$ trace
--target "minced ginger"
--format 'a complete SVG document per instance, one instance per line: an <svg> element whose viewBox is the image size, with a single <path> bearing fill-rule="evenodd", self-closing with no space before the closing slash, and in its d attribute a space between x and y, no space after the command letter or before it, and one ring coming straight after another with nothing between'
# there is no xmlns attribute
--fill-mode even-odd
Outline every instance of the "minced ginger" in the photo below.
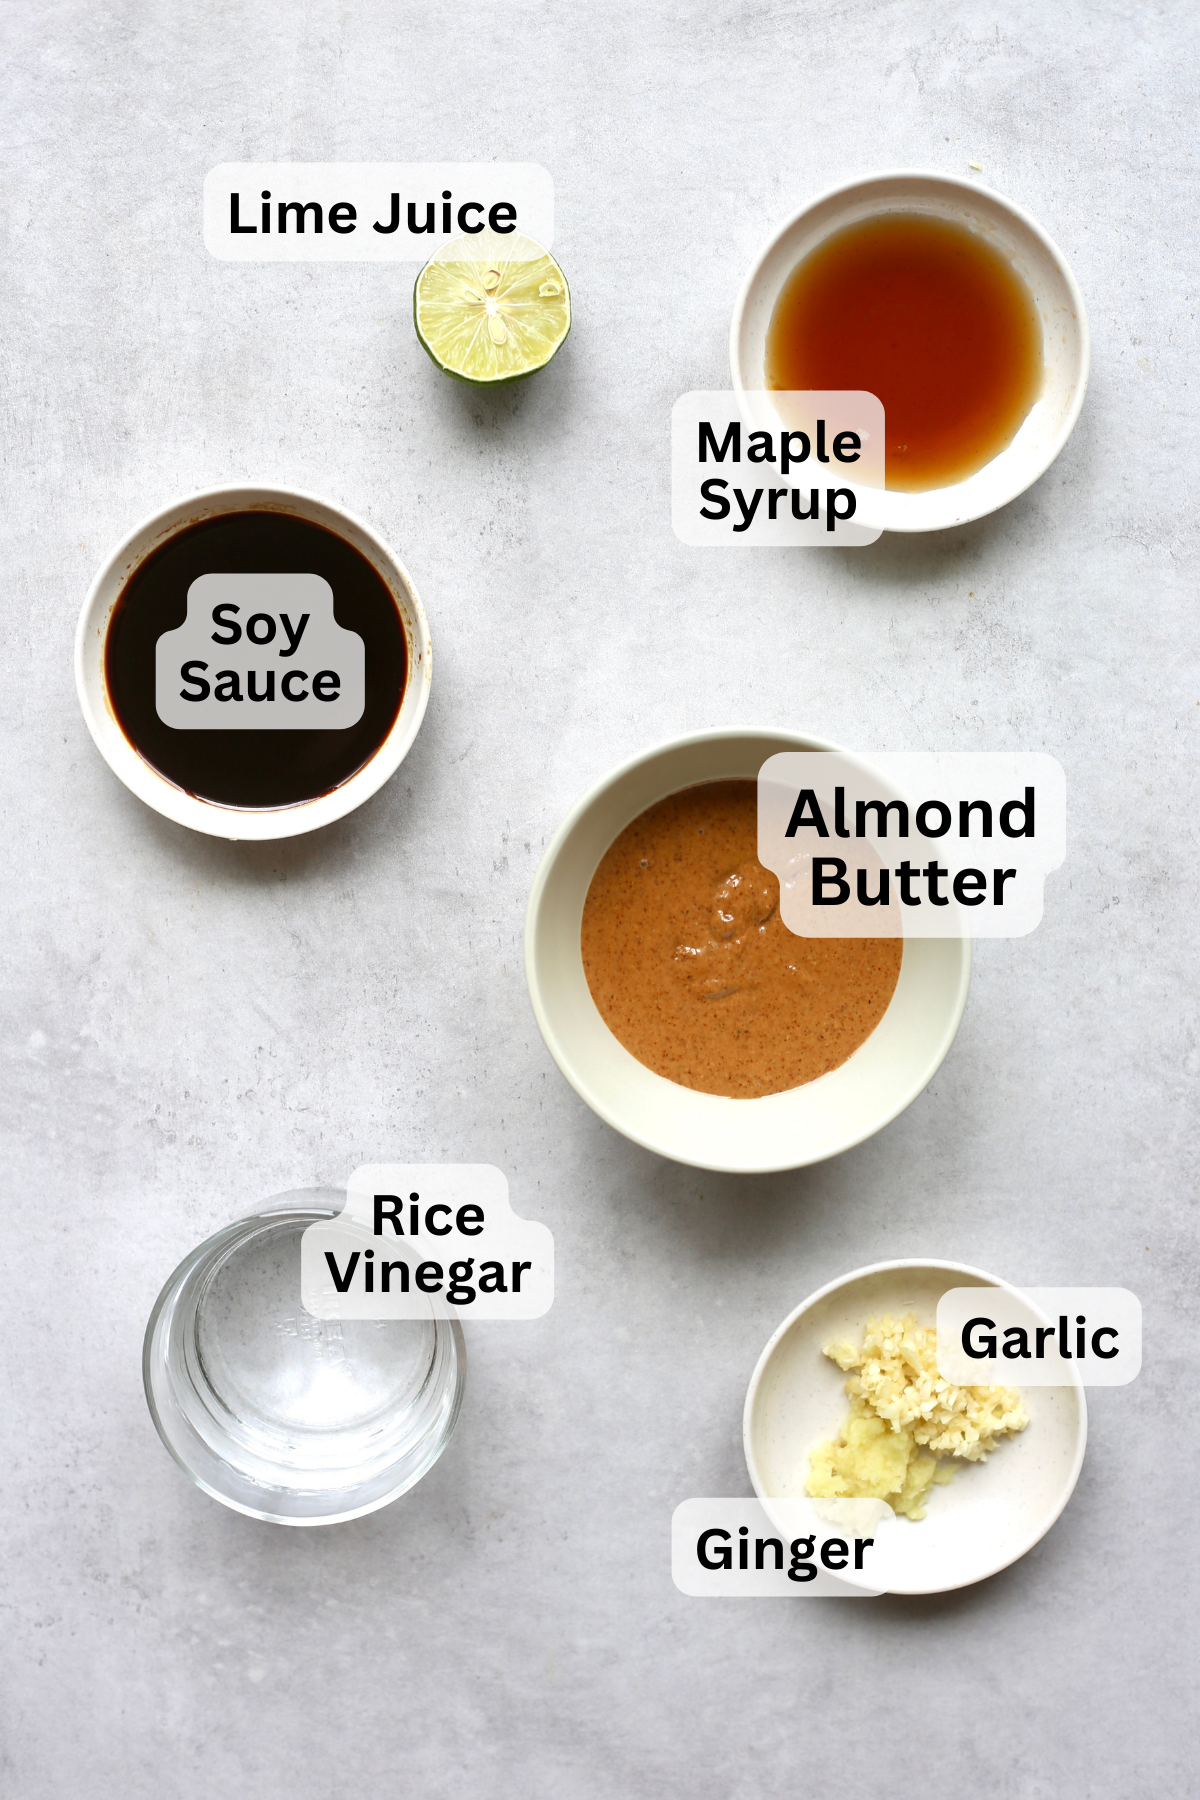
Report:
<svg viewBox="0 0 1200 1800"><path fill-rule="evenodd" d="M956 1475L955 1462L983 1462L1002 1435L1022 1431L1030 1421L1016 1389L996 1386L958 1387L939 1376L936 1359L936 1327L920 1327L911 1312L898 1321L888 1314L868 1320L861 1350L842 1339L828 1344L823 1352L851 1375L845 1386L851 1408L838 1436L811 1452L807 1494L822 1498L877 1498L888 1502L894 1513L922 1520L932 1485L947 1485Z"/></svg>

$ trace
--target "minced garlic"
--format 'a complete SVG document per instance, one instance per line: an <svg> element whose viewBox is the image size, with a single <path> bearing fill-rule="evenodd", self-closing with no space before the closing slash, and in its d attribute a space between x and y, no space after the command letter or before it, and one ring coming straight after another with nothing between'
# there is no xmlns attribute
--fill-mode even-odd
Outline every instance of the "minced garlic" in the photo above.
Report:
<svg viewBox="0 0 1200 1800"><path fill-rule="evenodd" d="M824 1353L851 1374L845 1388L851 1408L837 1438L821 1445L810 1455L809 1496L825 1498L875 1498L885 1500L897 1514L922 1520L931 1486L952 1481L956 1469L938 1458L975 1462L985 1460L1001 1435L1022 1431L1030 1421L1016 1389L994 1386L958 1387L939 1376L936 1360L936 1328L919 1326L913 1313L898 1321L889 1315L869 1319L861 1350L842 1339L826 1346Z"/></svg>

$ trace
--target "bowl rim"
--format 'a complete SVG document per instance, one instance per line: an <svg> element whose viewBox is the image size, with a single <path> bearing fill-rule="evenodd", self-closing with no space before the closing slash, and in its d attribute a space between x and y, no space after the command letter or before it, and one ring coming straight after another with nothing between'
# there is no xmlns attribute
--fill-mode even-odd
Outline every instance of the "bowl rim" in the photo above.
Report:
<svg viewBox="0 0 1200 1800"><path fill-rule="evenodd" d="M751 1429L753 1409L763 1377L778 1345L799 1319L828 1296L867 1277L908 1269L933 1269L977 1278L981 1284L1017 1294L1023 1292L1012 1283L973 1265L938 1258L919 1257L886 1260L859 1267L822 1285L796 1306L772 1334L757 1361L749 1383L743 1409L743 1450L754 1493L762 1503L770 1499L761 1481L753 1448ZM1060 1499L1055 1509L1036 1526L1010 1555L1006 1553L968 1581L954 1581L941 1586L887 1590L897 1594L924 1594L953 1591L983 1581L1019 1560L1050 1531L1069 1503L1081 1472L1087 1441L1087 1411L1085 1386L1075 1370L1070 1382L1057 1385L1071 1387L1077 1395L1078 1415L1074 1456Z"/></svg>
<svg viewBox="0 0 1200 1800"><path fill-rule="evenodd" d="M181 495L141 518L104 559L89 586L77 622L74 643L74 669L77 697L90 734L107 765L129 790L163 816L202 833L235 841L272 841L304 834L347 816L380 789L404 760L423 722L432 675L432 644L425 609L404 563L381 535L348 508L309 491L277 484L243 481L226 483ZM385 578L405 630L409 666L404 694L393 726L369 760L336 788L295 805L274 809L235 808L194 796L170 781L142 756L119 726L108 697L104 659L108 625L121 591L147 556L188 525L234 510L292 513L332 530L335 519L365 540L391 578ZM109 586L114 590L102 617L97 616Z"/></svg>
<svg viewBox="0 0 1200 1800"><path fill-rule="evenodd" d="M669 1161L718 1173L749 1175L781 1173L827 1161L863 1143L890 1124L919 1097L943 1063L958 1033L968 997L972 965L972 939L966 938L936 940L960 946L958 986L952 1013L935 1057L903 1097L887 1114L860 1130L854 1130L833 1148L816 1157L762 1163L718 1162L689 1157L623 1122L605 1099L576 1070L551 1023L537 971L537 941L546 887L567 841L586 813L608 790L639 767L669 753L725 739L757 739L799 750L837 751L842 747L807 732L762 726L722 726L700 730L663 740L630 757L592 785L566 816L549 841L534 878L526 908L524 947L526 984L534 1016L546 1048L573 1090L605 1124L642 1148ZM738 1102L753 1106L759 1101Z"/></svg>
<svg viewBox="0 0 1200 1800"><path fill-rule="evenodd" d="M930 182L969 195L1011 215L1042 244L1065 283L1077 318L1079 338L1079 375L1071 401L1054 437L1046 447L1043 460L1001 497L977 505L939 525L889 521L884 530L904 533L946 529L988 516L1024 493L1045 473L1066 445L1081 412L1090 374L1090 329L1082 291L1062 251L1032 214L1000 191L965 178L929 168L886 167L827 187L789 214L762 244L739 287L731 320L729 344L732 387L740 403L748 392L762 392L743 381L739 343L746 311L766 261L784 237L810 213L829 202L880 182ZM961 483L930 492L954 493Z"/></svg>
<svg viewBox="0 0 1200 1800"><path fill-rule="evenodd" d="M181 1278L203 1256L244 1232L249 1237L248 1227L284 1224L301 1219L314 1223L338 1216L340 1195L330 1196L328 1189L294 1190L266 1201L249 1214L241 1215L205 1237L181 1258L156 1297L143 1334L142 1355L143 1390L150 1416L160 1439L176 1465L198 1489L231 1510L261 1522L303 1528L343 1523L368 1515L392 1503L419 1482L444 1452L457 1426L464 1394L467 1362L465 1339L458 1320L433 1320L435 1327L448 1324L456 1358L454 1387L448 1424L432 1460L383 1494L359 1506L308 1517L285 1514L250 1505L213 1484L194 1468L173 1436L155 1395L153 1372L154 1345L160 1319L182 1284Z"/></svg>

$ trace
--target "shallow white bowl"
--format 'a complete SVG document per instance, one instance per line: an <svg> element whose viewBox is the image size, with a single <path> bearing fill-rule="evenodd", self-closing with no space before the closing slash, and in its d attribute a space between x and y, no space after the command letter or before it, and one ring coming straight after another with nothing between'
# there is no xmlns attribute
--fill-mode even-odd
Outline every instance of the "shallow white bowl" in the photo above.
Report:
<svg viewBox="0 0 1200 1800"><path fill-rule="evenodd" d="M912 494L856 486L856 523L883 530L917 533L962 524L998 509L1028 488L1053 461L1067 441L1082 406L1089 368L1089 333L1082 294L1062 254L1034 219L1018 206L985 187L938 173L902 170L879 173L830 190L805 205L780 227L751 266L735 304L730 337L731 384L754 419L771 403L764 391L767 332L779 294L798 263L834 231L881 213L919 213L960 224L984 238L1010 261L1033 295L1043 323L1044 390L1010 446L972 476L951 486Z"/></svg>
<svg viewBox="0 0 1200 1800"><path fill-rule="evenodd" d="M347 815L375 793L395 771L411 746L425 713L431 677L431 641L424 609L404 566L389 547L365 523L331 503L304 493L278 487L257 485L214 488L180 499L144 520L112 552L93 582L80 613L75 642L76 686L85 721L105 761L131 791L164 816L202 832L236 841L279 839L307 832ZM128 578L147 556L182 528L224 513L257 510L295 515L324 527L352 544L375 569L391 593L404 628L409 664L405 694L391 731L367 763L336 789L294 806L262 811L227 807L194 796L177 787L143 759L120 728L108 696L104 667L104 649L109 620Z"/></svg>
<svg viewBox="0 0 1200 1800"><path fill-rule="evenodd" d="M549 1051L576 1092L608 1124L651 1151L682 1163L720 1171L754 1173L799 1167L825 1159L858 1144L890 1122L922 1092L949 1050L965 1007L971 961L970 940L907 940L895 994L877 1029L841 1067L802 1087L758 1099L734 1099L685 1088L645 1068L613 1035L593 1002L582 963L580 940L584 901L599 861L619 833L652 804L695 783L728 778L755 778L764 760L778 751L834 749L824 740L781 731L736 728L706 731L663 744L623 764L582 799L555 834L538 869L528 905L525 946L526 975L535 1017Z"/></svg>
<svg viewBox="0 0 1200 1800"><path fill-rule="evenodd" d="M746 1459L754 1490L770 1514L771 1499L803 1496L811 1449L836 1434L847 1413L843 1371L823 1353L823 1346L837 1336L859 1341L872 1314L916 1312L919 1324L934 1325L938 1299L949 1288L975 1286L1011 1289L1009 1284L967 1265L933 1260L885 1262L852 1272L814 1293L788 1316L769 1341L755 1369L746 1398L743 1427ZM892 1593L934 1593L972 1584L1013 1563L1041 1539L1062 1513L1076 1485L1086 1445L1087 1421L1084 1391L1077 1378L1073 1386L1023 1388L1021 1393L1031 1422L1024 1432L1002 1442L985 1464L961 1467L952 1484L934 1488L925 1519L915 1523L900 1518L884 1529L899 1534L905 1574L888 1588Z"/></svg>

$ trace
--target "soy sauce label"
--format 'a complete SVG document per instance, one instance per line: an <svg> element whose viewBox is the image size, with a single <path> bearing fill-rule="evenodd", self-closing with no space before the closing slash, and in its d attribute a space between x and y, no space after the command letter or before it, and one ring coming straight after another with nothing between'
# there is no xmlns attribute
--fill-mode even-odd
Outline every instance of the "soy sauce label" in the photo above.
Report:
<svg viewBox="0 0 1200 1800"><path fill-rule="evenodd" d="M336 730L355 725L363 715L365 700L365 651L362 637L335 622L332 587L323 577L310 573L209 573L194 580L188 588L185 624L159 637L155 660L156 715L174 730Z"/></svg>

